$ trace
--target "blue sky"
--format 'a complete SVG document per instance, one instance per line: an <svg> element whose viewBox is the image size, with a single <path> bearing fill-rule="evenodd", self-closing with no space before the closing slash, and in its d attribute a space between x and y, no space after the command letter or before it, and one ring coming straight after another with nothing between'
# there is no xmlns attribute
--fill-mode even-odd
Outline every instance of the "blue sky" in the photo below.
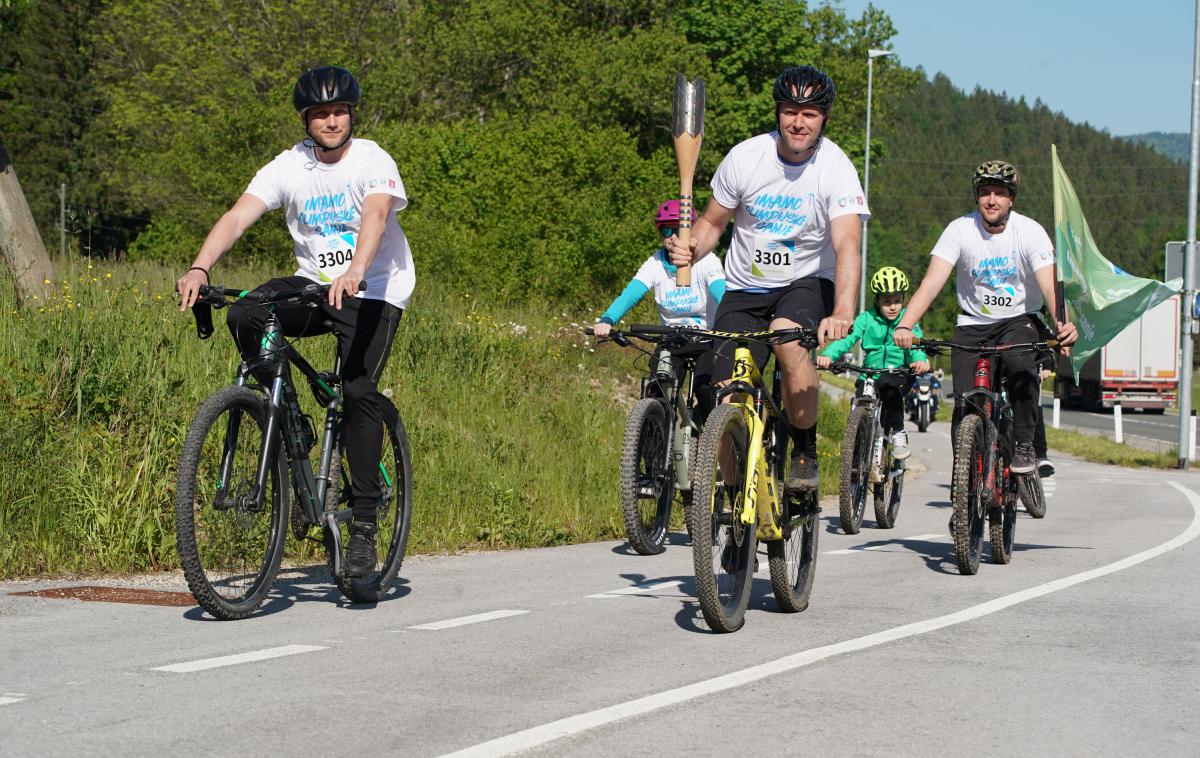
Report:
<svg viewBox="0 0 1200 758"><path fill-rule="evenodd" d="M966 0L875 0L872 4L888 13L898 31L890 46L905 67L923 67L929 76L941 71L957 86L969 92L977 86L1033 101L1038 97L1053 110L1063 112L1069 119L1122 135L1152 131L1189 132L1196 9L1194 0L1016 0L981 2ZM869 0L829 0L828 4L841 6L852 17L859 17Z"/></svg>

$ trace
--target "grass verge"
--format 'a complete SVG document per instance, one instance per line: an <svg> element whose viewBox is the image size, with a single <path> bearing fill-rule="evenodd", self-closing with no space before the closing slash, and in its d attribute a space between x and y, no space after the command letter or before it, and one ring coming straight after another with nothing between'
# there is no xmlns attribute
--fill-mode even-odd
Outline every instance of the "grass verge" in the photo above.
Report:
<svg viewBox="0 0 1200 758"><path fill-rule="evenodd" d="M1046 430L1048 447L1078 457L1091 462L1131 467L1175 468L1177 463L1177 455L1175 451L1165 452L1156 452L1116 443L1110 440L1047 426Z"/></svg>

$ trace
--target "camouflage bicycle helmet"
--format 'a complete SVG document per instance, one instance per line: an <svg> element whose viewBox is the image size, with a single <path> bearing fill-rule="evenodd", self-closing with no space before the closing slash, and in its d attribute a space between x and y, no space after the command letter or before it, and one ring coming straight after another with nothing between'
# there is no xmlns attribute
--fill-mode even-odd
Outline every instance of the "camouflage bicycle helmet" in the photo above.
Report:
<svg viewBox="0 0 1200 758"><path fill-rule="evenodd" d="M1014 165L1002 160L986 160L976 168L972 181L973 194L977 194L980 186L986 184L1000 185L1008 188L1014 201L1018 193L1020 186L1020 174Z"/></svg>
<svg viewBox="0 0 1200 758"><path fill-rule="evenodd" d="M320 105L326 105L336 103L345 103L353 108L358 105L361 99L361 88L355 77L348 70L335 66L320 66L307 71L299 77L293 92L293 105L298 112L303 113L310 108Z"/></svg>
<svg viewBox="0 0 1200 758"><path fill-rule="evenodd" d="M773 90L773 96L777 106L783 103L789 103L797 105L810 105L821 109L828 113L835 99L835 87L831 77L813 66L806 65L786 68L777 78Z"/></svg>
<svg viewBox="0 0 1200 758"><path fill-rule="evenodd" d="M887 266L879 269L872 277L870 283L871 291L876 294L890 294L907 292L910 287L908 278L904 272L895 267Z"/></svg>

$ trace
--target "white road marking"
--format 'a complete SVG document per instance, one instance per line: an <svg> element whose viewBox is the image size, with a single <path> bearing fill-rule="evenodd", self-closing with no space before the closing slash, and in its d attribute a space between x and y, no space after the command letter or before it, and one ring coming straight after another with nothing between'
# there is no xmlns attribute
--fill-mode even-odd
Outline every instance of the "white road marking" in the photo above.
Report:
<svg viewBox="0 0 1200 758"><path fill-rule="evenodd" d="M951 434L934 429L930 429L929 431L942 437L948 440L952 440Z"/></svg>
<svg viewBox="0 0 1200 758"><path fill-rule="evenodd" d="M620 589L607 592L588 595L587 598L608 598L639 594L678 586L682 584L682 580L656 581L645 582Z"/></svg>
<svg viewBox="0 0 1200 758"><path fill-rule="evenodd" d="M907 537L902 540L890 540L886 542L876 544L855 546L850 548L826 551L824 555L841 555L869 551L874 551L884 549L898 545L907 540L926 540L944 537L944 535L933 533L929 534L924 534Z"/></svg>
<svg viewBox="0 0 1200 758"><path fill-rule="evenodd" d="M22 701L29 696L25 693L20 693L10 692L8 693L4 693L0 698L0 706L18 703Z"/></svg>
<svg viewBox="0 0 1200 758"><path fill-rule="evenodd" d="M643 715L674 705L799 669L829 658L855 652L967 622L1134 566L1182 546L1200 536L1200 496L1175 482L1167 482L1186 497L1194 511L1191 523L1181 534L1159 545L1115 562L1010 594L948 614L903 625L864 636L795 653L774 661L559 720L520 731L447 754L443 758L459 758L512 755L622 720Z"/></svg>
<svg viewBox="0 0 1200 758"><path fill-rule="evenodd" d="M299 654L329 649L325 646L303 645L288 645L279 647L186 662L151 668L150 670L177 673L187 673Z"/></svg>
<svg viewBox="0 0 1200 758"><path fill-rule="evenodd" d="M443 630L503 618L526 614L530 610L496 610L442 621L412 626L407 628L418 630Z"/></svg>

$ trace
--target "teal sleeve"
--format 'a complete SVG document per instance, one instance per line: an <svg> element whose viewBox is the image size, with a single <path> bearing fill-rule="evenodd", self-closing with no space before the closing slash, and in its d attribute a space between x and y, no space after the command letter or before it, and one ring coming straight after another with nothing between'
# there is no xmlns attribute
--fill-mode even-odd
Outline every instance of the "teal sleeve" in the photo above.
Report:
<svg viewBox="0 0 1200 758"><path fill-rule="evenodd" d="M928 361L927 353L915 346L906 351L906 365L919 361ZM912 332L914 339L919 339L923 338L923 332L918 322L913 327Z"/></svg>
<svg viewBox="0 0 1200 758"><path fill-rule="evenodd" d="M819 355L835 360L849 351L860 338L865 328L866 321L863 317L869 315L864 312L855 319L851 329L847 336L831 343L819 351Z"/></svg>
<svg viewBox="0 0 1200 758"><path fill-rule="evenodd" d="M708 288L711 296L715 302L719 303L723 298L726 288L726 280L723 278L711 281Z"/></svg>
<svg viewBox="0 0 1200 758"><path fill-rule="evenodd" d="M632 279L624 290L601 316L600 320L611 325L620 321L641 299L649 291L647 285L636 279Z"/></svg>

